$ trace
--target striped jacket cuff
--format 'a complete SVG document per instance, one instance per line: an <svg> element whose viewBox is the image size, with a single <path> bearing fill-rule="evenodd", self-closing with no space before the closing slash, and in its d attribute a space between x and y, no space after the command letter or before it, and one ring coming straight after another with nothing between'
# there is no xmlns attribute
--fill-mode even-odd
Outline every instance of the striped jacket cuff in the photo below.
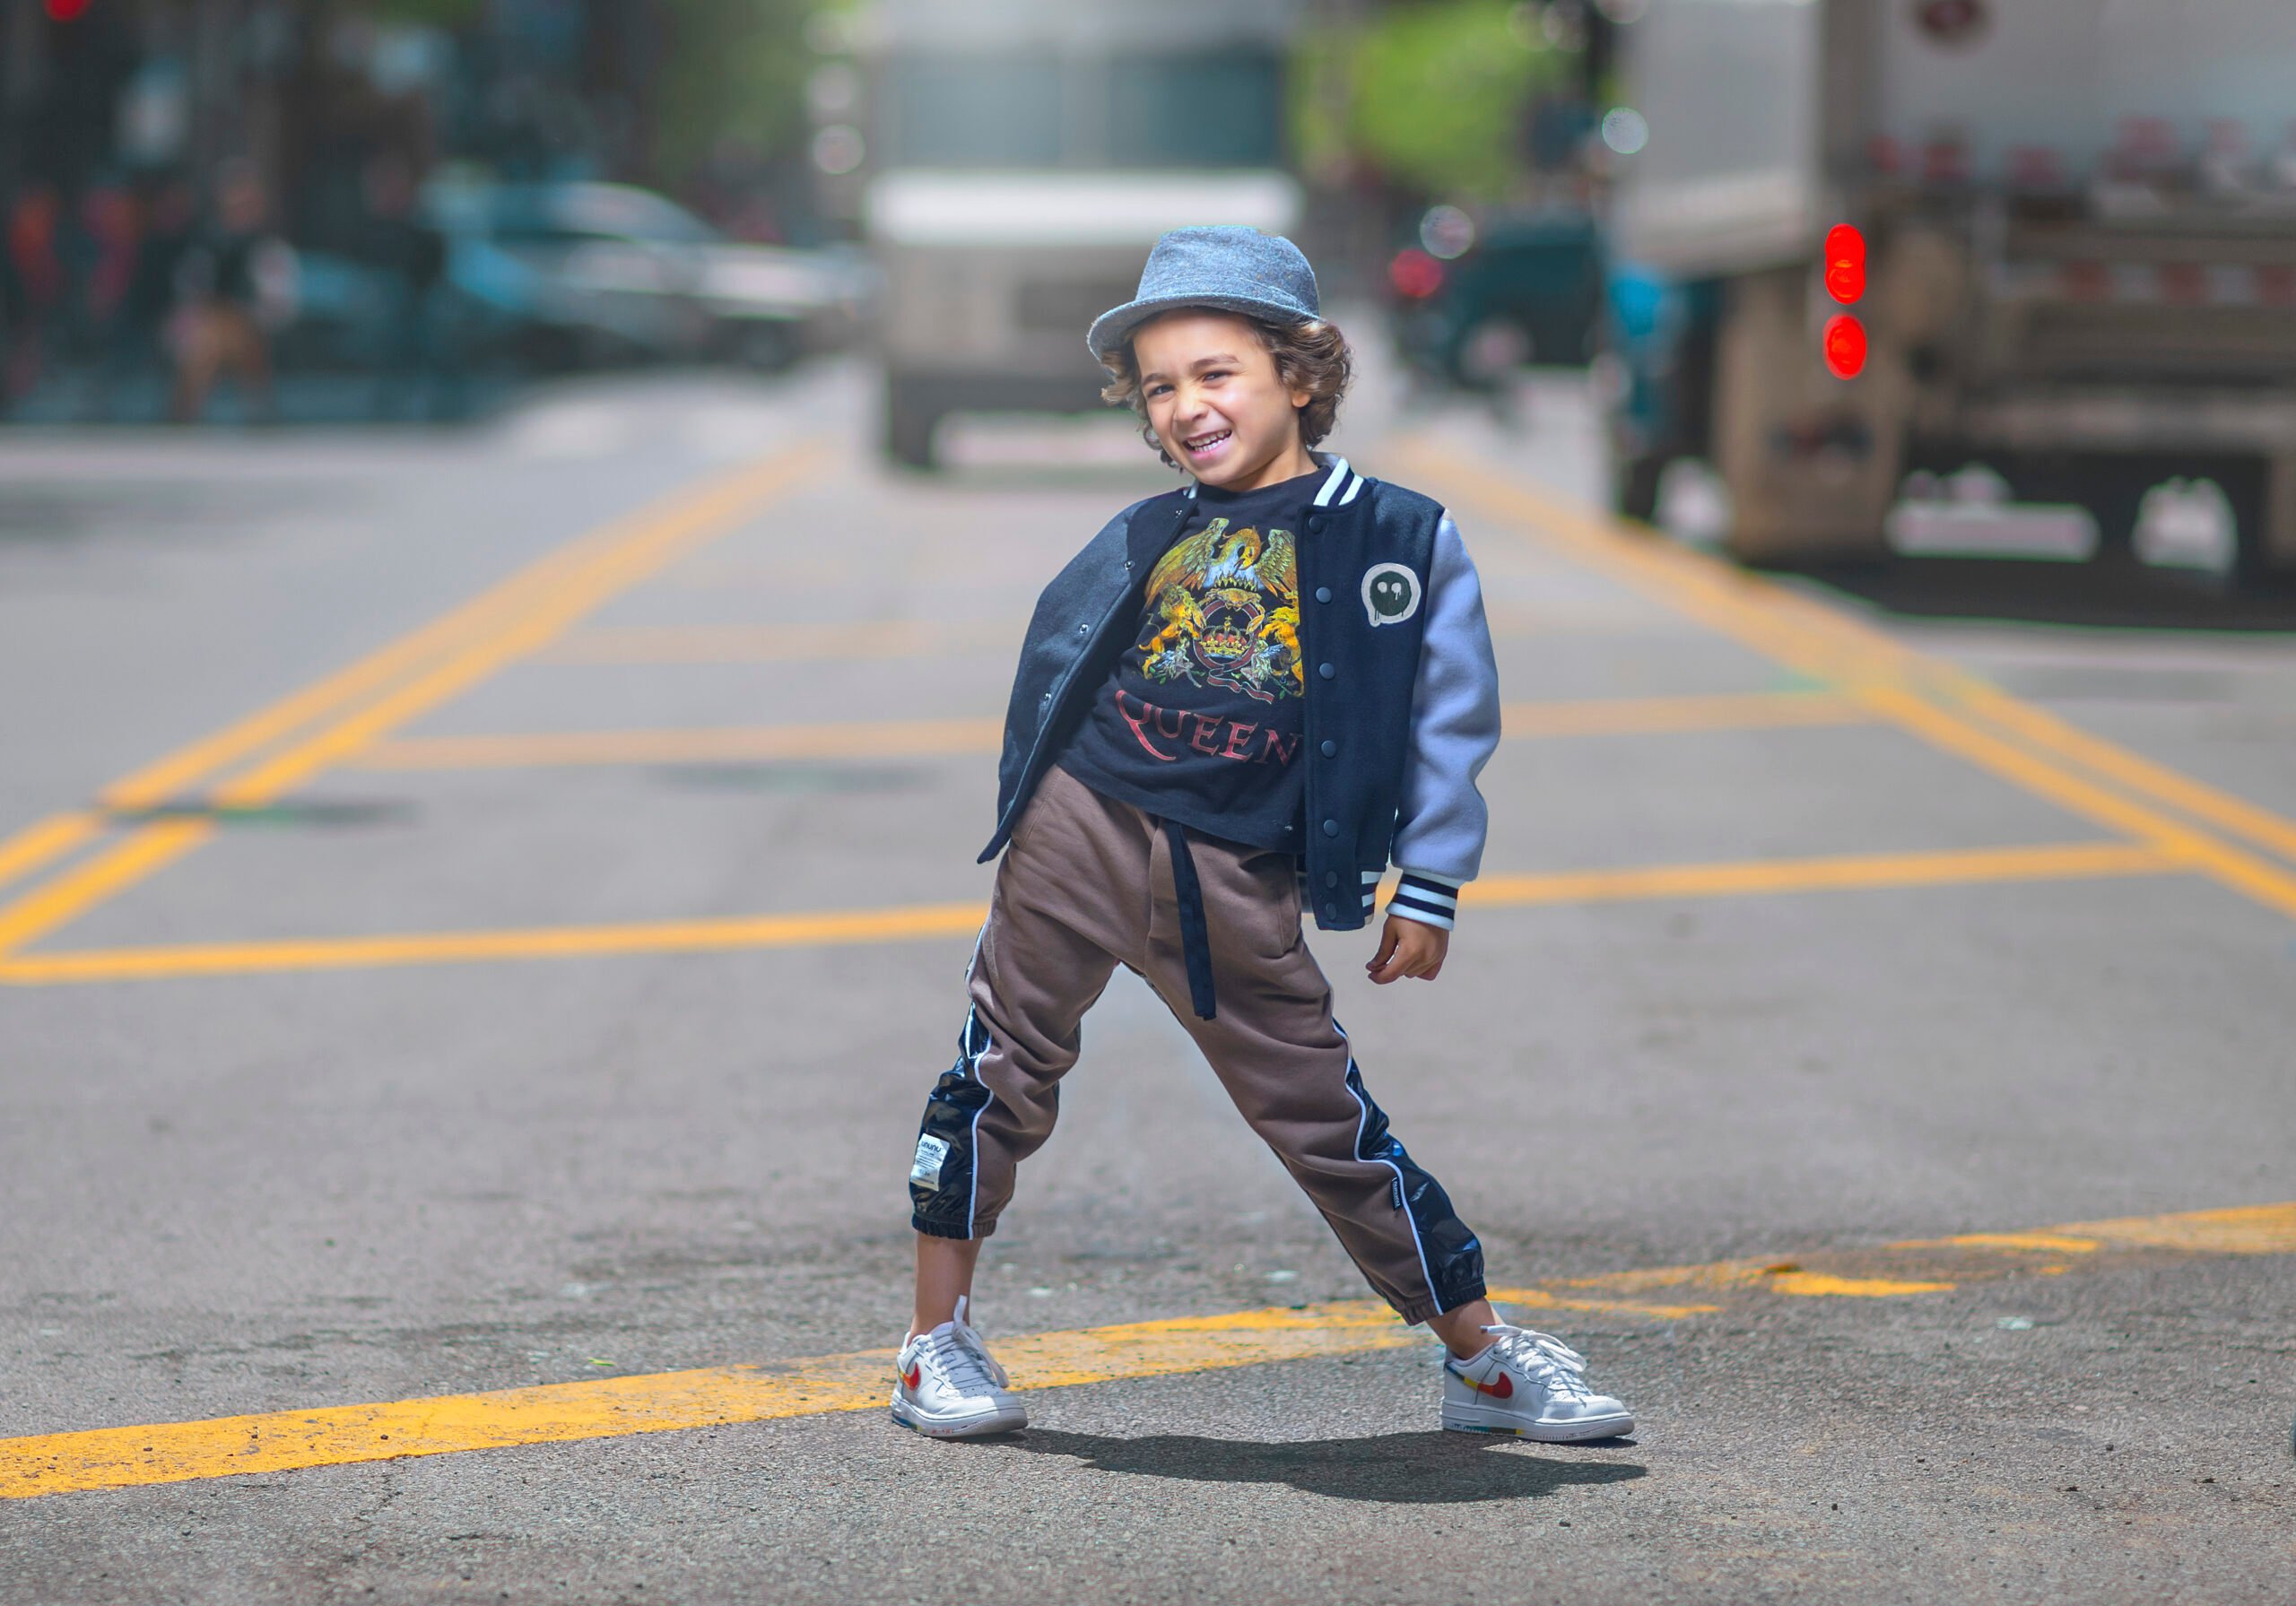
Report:
<svg viewBox="0 0 2296 1606"><path fill-rule="evenodd" d="M1459 883L1424 874L1404 872L1387 907L1388 913L1449 931L1454 926Z"/></svg>

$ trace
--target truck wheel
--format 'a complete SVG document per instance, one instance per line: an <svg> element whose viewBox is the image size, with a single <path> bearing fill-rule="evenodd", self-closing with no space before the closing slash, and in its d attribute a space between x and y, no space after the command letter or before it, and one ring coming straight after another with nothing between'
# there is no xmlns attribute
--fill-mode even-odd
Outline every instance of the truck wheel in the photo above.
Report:
<svg viewBox="0 0 2296 1606"><path fill-rule="evenodd" d="M1648 525L1656 522L1659 485L1667 460L1657 455L1641 455L1622 460L1615 472L1613 499L1616 510L1624 517Z"/></svg>
<svg viewBox="0 0 2296 1606"><path fill-rule="evenodd" d="M933 437L940 417L938 412L897 394L887 401L884 423L884 450L891 460L911 468L929 470L935 466Z"/></svg>

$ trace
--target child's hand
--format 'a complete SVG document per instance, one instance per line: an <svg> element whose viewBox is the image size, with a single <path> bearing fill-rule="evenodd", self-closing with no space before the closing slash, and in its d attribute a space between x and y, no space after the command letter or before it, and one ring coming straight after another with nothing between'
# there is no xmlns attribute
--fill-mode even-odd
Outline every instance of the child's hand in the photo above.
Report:
<svg viewBox="0 0 2296 1606"><path fill-rule="evenodd" d="M1390 914L1386 921L1378 951L1366 968L1371 980L1381 985L1406 977L1432 980L1437 977L1447 956L1449 931Z"/></svg>

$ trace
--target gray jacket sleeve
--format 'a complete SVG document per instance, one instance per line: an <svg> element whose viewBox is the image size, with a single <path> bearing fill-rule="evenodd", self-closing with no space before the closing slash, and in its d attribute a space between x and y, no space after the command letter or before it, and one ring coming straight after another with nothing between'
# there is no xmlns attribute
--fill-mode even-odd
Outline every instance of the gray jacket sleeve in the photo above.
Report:
<svg viewBox="0 0 2296 1606"><path fill-rule="evenodd" d="M1448 929L1453 923L1458 887L1479 871L1487 828L1488 811L1475 782L1500 738L1500 713L1497 669L1477 575L1454 520L1446 510L1436 533L1427 590L1427 621L1414 690L1411 737L1392 860L1403 877L1388 911Z"/></svg>

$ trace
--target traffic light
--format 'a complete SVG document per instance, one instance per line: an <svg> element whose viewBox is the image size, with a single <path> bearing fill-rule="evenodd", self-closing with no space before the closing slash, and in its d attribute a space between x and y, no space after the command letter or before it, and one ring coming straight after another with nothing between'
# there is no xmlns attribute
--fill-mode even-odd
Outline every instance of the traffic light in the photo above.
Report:
<svg viewBox="0 0 2296 1606"><path fill-rule="evenodd" d="M1863 370L1867 358L1868 342L1866 330L1858 319L1846 313L1831 317L1824 327L1822 337L1823 356L1828 369L1837 378L1847 380L1856 378Z"/></svg>
<svg viewBox="0 0 2296 1606"><path fill-rule="evenodd" d="M1833 299L1845 307L1853 304L1864 296L1866 283L1866 246L1862 232L1848 224L1839 224L1830 230L1825 240L1824 285Z"/></svg>
<svg viewBox="0 0 2296 1606"><path fill-rule="evenodd" d="M91 0L44 0L44 12L52 22L65 23L77 20L89 7Z"/></svg>
<svg viewBox="0 0 2296 1606"><path fill-rule="evenodd" d="M1839 224L1827 231L1822 280L1830 297L1844 308L1861 299L1866 289L1866 243L1860 230L1848 224ZM1828 318L1822 334L1822 356L1830 372L1841 380L1854 379L1863 370L1867 358L1868 338L1860 319L1844 313Z"/></svg>

